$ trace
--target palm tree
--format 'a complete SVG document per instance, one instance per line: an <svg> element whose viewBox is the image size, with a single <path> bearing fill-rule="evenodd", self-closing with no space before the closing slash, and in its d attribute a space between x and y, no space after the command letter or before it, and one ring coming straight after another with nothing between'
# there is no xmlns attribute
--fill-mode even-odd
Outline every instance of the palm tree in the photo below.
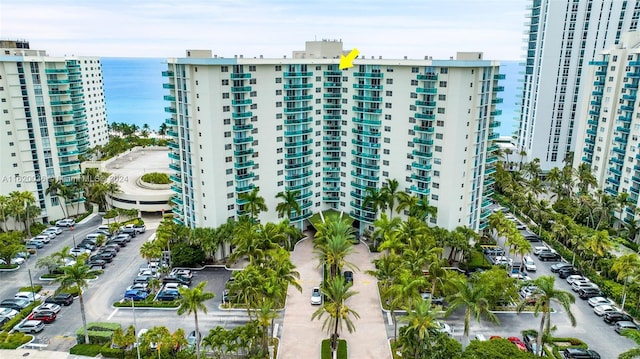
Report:
<svg viewBox="0 0 640 359"><path fill-rule="evenodd" d="M621 192L617 194L617 195L614 199L614 201L618 207L619 209L619 225L618 229L623 227L625 222L624 221L623 215L624 211L627 206L632 204L629 199L630 195L628 192Z"/></svg>
<svg viewBox="0 0 640 359"><path fill-rule="evenodd" d="M155 240L153 241L145 241L140 248L140 256L145 259L149 262L153 259L161 258L162 254L162 249Z"/></svg>
<svg viewBox="0 0 640 359"><path fill-rule="evenodd" d="M380 191L385 201L385 205L389 210L389 217L393 219L393 211L399 194L398 190L399 186L399 182L395 179L387 179L387 182L385 183Z"/></svg>
<svg viewBox="0 0 640 359"><path fill-rule="evenodd" d="M178 316L186 313L188 315L194 313L196 337L196 358L200 359L200 335L198 317L198 311L202 311L205 315L207 312L207 308L203 303L206 301L214 298L215 294L211 292L205 292L204 289L208 282L203 281L193 288L180 288L179 291L181 297L177 299L178 308L177 312Z"/></svg>
<svg viewBox="0 0 640 359"><path fill-rule="evenodd" d="M366 208L370 206L373 212L377 214L379 210L386 210L387 203L386 198L383 192L374 187L370 187L366 189L366 194L363 200L362 205L362 209Z"/></svg>
<svg viewBox="0 0 640 359"><path fill-rule="evenodd" d="M277 204L276 209L277 213L281 216L285 216L290 219L291 217L291 213L294 212L299 216L302 213L301 208L296 198L300 196L300 191L288 191L280 192L275 196L283 201Z"/></svg>
<svg viewBox="0 0 640 359"><path fill-rule="evenodd" d="M83 295L83 291L88 285L88 280L95 278L99 273L99 271L93 270L82 261L84 260L80 259L70 266L65 266L62 268L63 274L54 281L61 283L60 284L61 289L73 289L77 290L84 332L84 339L86 344L90 344L89 339Z"/></svg>
<svg viewBox="0 0 640 359"><path fill-rule="evenodd" d="M513 154L513 150L510 148L505 148L504 151L506 161L507 165L507 170L511 170L512 166L511 167L511 163L509 160L509 155L512 154Z"/></svg>
<svg viewBox="0 0 640 359"><path fill-rule="evenodd" d="M525 150L521 150L519 153L520 157L519 170L522 170L524 163L524 157L527 156L527 152Z"/></svg>
<svg viewBox="0 0 640 359"><path fill-rule="evenodd" d="M534 308L534 315L542 314L537 340L537 348L542 348L542 343L543 335L549 335L551 330L551 322L550 307L551 302L556 302L562 305L570 320L572 326L576 327L576 321L571 309L571 304L575 302L574 296L567 291L555 289L555 276L542 276L533 280L531 283L534 287L533 295L537 298ZM518 314L528 305L524 301L518 305ZM543 355L541 350L537 355Z"/></svg>
<svg viewBox="0 0 640 359"><path fill-rule="evenodd" d="M352 283L346 283L342 275L324 282L326 284L320 288L326 299L326 300L319 309L312 314L311 320L319 319L326 315L323 324L323 330L330 334L332 352L336 352L337 348L337 341L339 333L342 329L343 325L346 325L348 331L351 333L355 331L355 326L351 318L359 319L359 314L345 304L347 300L358 293L351 290Z"/></svg>
<svg viewBox="0 0 640 359"><path fill-rule="evenodd" d="M421 291L429 285L427 279L423 274L415 275L409 270L405 268L400 268L394 272L394 275L391 283L386 292L382 293L383 298L389 305L390 311L392 315L394 324L394 340L397 336L397 330L396 309L407 306L412 307L414 302L422 301Z"/></svg>
<svg viewBox="0 0 640 359"><path fill-rule="evenodd" d="M418 301L411 307L407 308L407 316L400 319L407 323L404 334L404 337L399 340L401 347L405 342L408 348L414 349L413 356L415 359L419 359L422 352L425 346L428 350L431 346L431 334L436 332L439 328L439 324L438 319L440 315L431 309L431 300L427 301Z"/></svg>
<svg viewBox="0 0 640 359"><path fill-rule="evenodd" d="M640 267L640 259L636 253L629 253L621 256L615 259L611 268L612 271L618 274L617 276L617 280L624 280L623 292L622 309L624 310L625 303L626 299L626 289L629 278L637 275Z"/></svg>
<svg viewBox="0 0 640 359"><path fill-rule="evenodd" d="M493 312L490 311L490 306L486 296L486 289L481 286L471 284L464 278L456 278L451 283L454 289L454 293L448 297L449 306L444 316L448 316L460 307L465 308L464 323L464 336L468 339L470 321L472 316L478 323L483 315L493 323L499 323L498 319Z"/></svg>
<svg viewBox="0 0 640 359"><path fill-rule="evenodd" d="M63 212L64 217L67 218L68 216L66 213L65 206L63 206L63 200L67 200L62 195L66 186L64 183L56 178L51 178L49 181L48 186L45 193L53 197L58 197L58 202Z"/></svg>
<svg viewBox="0 0 640 359"><path fill-rule="evenodd" d="M353 243L346 236L340 235L336 235L328 238L326 243L322 244L313 250L318 256L321 265L326 264L329 268L330 278L334 278L340 275L340 270L346 266L354 270L358 269L353 263L346 261L346 257L354 251Z"/></svg>
<svg viewBox="0 0 640 359"><path fill-rule="evenodd" d="M119 184L115 182L110 181L110 182L105 183L105 189L106 195L107 195L105 199L107 198L112 198L113 195L121 192L121 189ZM105 200L105 205L107 205L107 207L113 203L113 200L109 201Z"/></svg>
<svg viewBox="0 0 640 359"><path fill-rule="evenodd" d="M640 331L631 329L625 329L621 331L622 335L629 338L634 341L636 345L640 346ZM640 357L640 347L636 347L622 353L618 357L618 359L631 359Z"/></svg>
<svg viewBox="0 0 640 359"><path fill-rule="evenodd" d="M585 249L591 252L592 258L591 264L593 267L596 257L602 257L612 248L612 244L609 238L608 232L605 230L594 232L590 237L589 237L584 245Z"/></svg>
<svg viewBox="0 0 640 359"><path fill-rule="evenodd" d="M240 201L246 202L243 206L243 213L249 212L251 221L256 221L257 217L261 211L267 211L268 209L266 205L263 197L259 196L259 188L257 187L250 192L242 193L238 196Z"/></svg>

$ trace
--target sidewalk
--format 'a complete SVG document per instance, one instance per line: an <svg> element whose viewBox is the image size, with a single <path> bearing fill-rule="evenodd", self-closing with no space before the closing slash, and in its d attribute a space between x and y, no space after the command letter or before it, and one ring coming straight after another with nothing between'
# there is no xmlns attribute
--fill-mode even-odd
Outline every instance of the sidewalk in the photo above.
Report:
<svg viewBox="0 0 640 359"><path fill-rule="evenodd" d="M14 350L0 350L0 358L7 359L24 359L26 356L30 359L77 359L94 358L92 357L68 354L70 353L45 350L29 349L18 349Z"/></svg>
<svg viewBox="0 0 640 359"><path fill-rule="evenodd" d="M311 321L311 315L320 306L311 306L310 299L312 288L321 284L321 270L317 267L318 261L312 253L313 247L312 237L296 245L291 258L301 276L300 283L303 289L302 294L290 286L288 291L287 304L284 317L282 341L280 346L279 359L319 358L321 341L330 336L322 328L323 319ZM373 269L372 258L365 245L361 244L355 247L355 253L346 258L360 269L354 273L354 283L353 290L359 293L348 301L348 305L360 315L360 319L354 319L355 333L349 333L345 328L341 335L341 339L346 339L348 343L348 358L369 358L382 359L391 358L386 334L386 330L379 302L376 280L363 272Z"/></svg>

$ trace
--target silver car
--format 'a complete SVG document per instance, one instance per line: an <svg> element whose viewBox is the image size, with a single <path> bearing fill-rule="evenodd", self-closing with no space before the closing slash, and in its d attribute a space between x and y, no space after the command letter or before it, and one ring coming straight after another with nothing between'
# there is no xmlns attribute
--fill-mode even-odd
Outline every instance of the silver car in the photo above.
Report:
<svg viewBox="0 0 640 359"><path fill-rule="evenodd" d="M37 333L42 331L45 327L45 325L43 321L37 320L28 320L17 326L15 330L25 333Z"/></svg>
<svg viewBox="0 0 640 359"><path fill-rule="evenodd" d="M311 300L312 301L310 301L312 305L321 305L322 303L322 295L319 287L314 287L312 291Z"/></svg>

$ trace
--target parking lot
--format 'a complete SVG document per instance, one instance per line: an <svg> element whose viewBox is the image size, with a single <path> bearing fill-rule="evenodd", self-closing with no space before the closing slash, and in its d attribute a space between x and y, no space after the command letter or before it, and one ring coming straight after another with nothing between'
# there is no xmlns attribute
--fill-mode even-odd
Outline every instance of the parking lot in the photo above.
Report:
<svg viewBox="0 0 640 359"><path fill-rule="evenodd" d="M116 322L126 326L133 324L133 314L130 308L114 308L111 304L122 299L126 289L137 275L140 267L147 264L139 255L139 247L154 234L159 222L158 218L144 218L148 231L135 237L121 249L111 263L107 264L102 275L90 282L84 294L87 322L102 321ZM86 223L75 225L74 230L66 229L48 244L43 247L15 272L0 272L0 300L13 297L20 287L29 286L29 269L35 285L43 285L43 293L51 293L59 286L55 283L38 279L47 270L35 268L36 259L61 250L65 246L73 246L102 224L101 218L95 216ZM246 311L219 310L224 285L232 273L224 268L207 268L199 271L193 271L193 285L205 280L208 282L206 290L217 294L213 300L205 302L210 314L200 317L200 327L203 334L217 325L232 327L240 325L247 321ZM43 331L35 335L37 343L48 344L47 349L65 351L75 344L75 331L81 327L80 308L76 299L73 304L67 307L63 307L55 321L47 325ZM166 326L172 331L182 327L187 333L194 328L193 316L178 316L174 310L143 309L138 307L136 314L137 328L150 328L154 326Z"/></svg>

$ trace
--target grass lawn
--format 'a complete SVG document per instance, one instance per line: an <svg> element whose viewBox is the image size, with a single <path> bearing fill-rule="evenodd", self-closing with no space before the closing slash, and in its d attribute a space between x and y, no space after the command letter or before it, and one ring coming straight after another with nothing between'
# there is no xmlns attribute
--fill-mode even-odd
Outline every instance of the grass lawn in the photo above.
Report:
<svg viewBox="0 0 640 359"><path fill-rule="evenodd" d="M332 209L328 209L330 210L323 211L322 214L325 220L336 219L340 218L340 212ZM323 223L319 213L315 213L312 217L309 218L310 223L311 223L317 231L318 224ZM353 225L353 218L350 217L348 213L342 213L342 219L346 220L349 225Z"/></svg>
<svg viewBox="0 0 640 359"><path fill-rule="evenodd" d="M332 358L331 354L330 339L323 339L321 346L321 359L330 359ZM337 359L348 359L347 352L347 344L345 340L340 339L338 340Z"/></svg>
<svg viewBox="0 0 640 359"><path fill-rule="evenodd" d="M468 265L468 269L475 268L491 268L491 265L482 252L476 251L471 251L470 258Z"/></svg>

